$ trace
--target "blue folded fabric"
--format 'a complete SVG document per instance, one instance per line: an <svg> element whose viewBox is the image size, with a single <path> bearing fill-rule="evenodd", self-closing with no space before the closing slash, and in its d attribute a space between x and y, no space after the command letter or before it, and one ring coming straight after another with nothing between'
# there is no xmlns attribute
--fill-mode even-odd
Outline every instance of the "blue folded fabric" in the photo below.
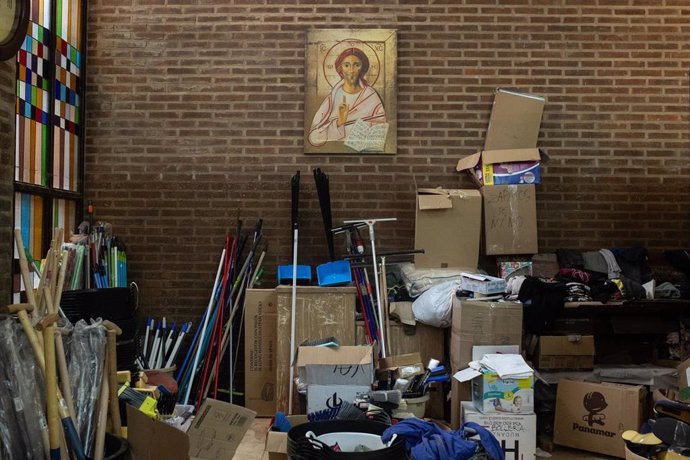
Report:
<svg viewBox="0 0 690 460"><path fill-rule="evenodd" d="M402 421L386 430L382 436L382 441L387 444L395 433L405 441L407 450L411 452L412 456L415 460L468 460L475 454L480 444L493 460L505 460L504 454L499 443L493 435L483 427L473 422L464 423L457 431L444 431L437 424L414 418ZM479 441L466 439L476 433L481 437Z"/></svg>

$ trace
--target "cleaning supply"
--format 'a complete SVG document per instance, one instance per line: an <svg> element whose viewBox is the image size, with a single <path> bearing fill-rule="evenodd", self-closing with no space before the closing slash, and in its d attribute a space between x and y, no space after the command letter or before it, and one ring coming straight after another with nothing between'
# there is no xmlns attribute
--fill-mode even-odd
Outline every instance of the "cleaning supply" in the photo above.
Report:
<svg viewBox="0 0 690 460"><path fill-rule="evenodd" d="M332 219L330 193L329 176L318 167L313 172L316 187L324 226L329 256L329 262L317 266L316 271L319 286L335 286L352 283L352 273L349 261L345 260L336 260L335 253L332 226Z"/></svg>

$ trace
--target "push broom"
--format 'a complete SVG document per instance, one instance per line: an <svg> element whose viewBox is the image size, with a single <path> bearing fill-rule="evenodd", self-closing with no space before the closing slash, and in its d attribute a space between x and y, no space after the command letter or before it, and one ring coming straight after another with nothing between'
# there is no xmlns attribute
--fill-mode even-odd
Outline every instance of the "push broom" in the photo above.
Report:
<svg viewBox="0 0 690 460"><path fill-rule="evenodd" d="M288 410L289 415L293 414L294 371L295 348L296 334L296 309L297 287L297 265L298 245L299 223L299 214L298 210L299 200L299 188L300 174L298 170L293 176L291 184L292 202L292 211L293 245L292 282L291 309L291 334L290 345L291 349L290 358L290 372Z"/></svg>

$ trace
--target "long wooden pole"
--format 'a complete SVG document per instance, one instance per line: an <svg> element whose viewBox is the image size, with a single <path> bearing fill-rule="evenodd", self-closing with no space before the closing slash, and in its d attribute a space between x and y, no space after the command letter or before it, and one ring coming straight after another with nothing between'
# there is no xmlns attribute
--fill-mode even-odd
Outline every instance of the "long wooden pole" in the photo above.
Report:
<svg viewBox="0 0 690 460"><path fill-rule="evenodd" d="M109 407L112 424L112 430L115 435L122 436L122 429L117 390L117 366L116 337L122 334L122 330L117 325L107 320L102 323L107 330L107 371L109 395Z"/></svg>
<svg viewBox="0 0 690 460"><path fill-rule="evenodd" d="M49 314L40 321L38 325L43 334L44 342L45 375L47 414L49 437L50 454L51 460L57 460L61 459L60 446L61 433L59 417L57 392L58 393L56 360L55 353L54 323L58 320L58 316L54 314Z"/></svg>

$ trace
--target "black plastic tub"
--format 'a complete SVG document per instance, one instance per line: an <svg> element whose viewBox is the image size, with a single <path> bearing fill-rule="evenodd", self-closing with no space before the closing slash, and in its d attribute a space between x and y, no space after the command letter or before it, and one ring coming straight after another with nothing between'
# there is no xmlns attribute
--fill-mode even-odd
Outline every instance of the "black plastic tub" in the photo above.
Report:
<svg viewBox="0 0 690 460"><path fill-rule="evenodd" d="M129 445L127 441L122 438L113 435L109 433L106 433L105 438L105 447L104 460L128 460L131 458Z"/></svg>
<svg viewBox="0 0 690 460"><path fill-rule="evenodd" d="M114 322L132 319L136 308L134 295L129 288L105 288L103 289L89 289L83 290L63 291L60 305L65 314L73 324L80 319L99 318L108 319Z"/></svg>
<svg viewBox="0 0 690 460"><path fill-rule="evenodd" d="M381 449L364 452L335 452L326 445L307 439L306 435L310 430L317 436L338 433L359 433L380 435L390 426L382 423L370 421L348 421L332 420L300 424L292 428L288 433L288 440L287 447L289 459L294 460L378 460L402 460L409 459L402 439L398 438L388 447Z"/></svg>

